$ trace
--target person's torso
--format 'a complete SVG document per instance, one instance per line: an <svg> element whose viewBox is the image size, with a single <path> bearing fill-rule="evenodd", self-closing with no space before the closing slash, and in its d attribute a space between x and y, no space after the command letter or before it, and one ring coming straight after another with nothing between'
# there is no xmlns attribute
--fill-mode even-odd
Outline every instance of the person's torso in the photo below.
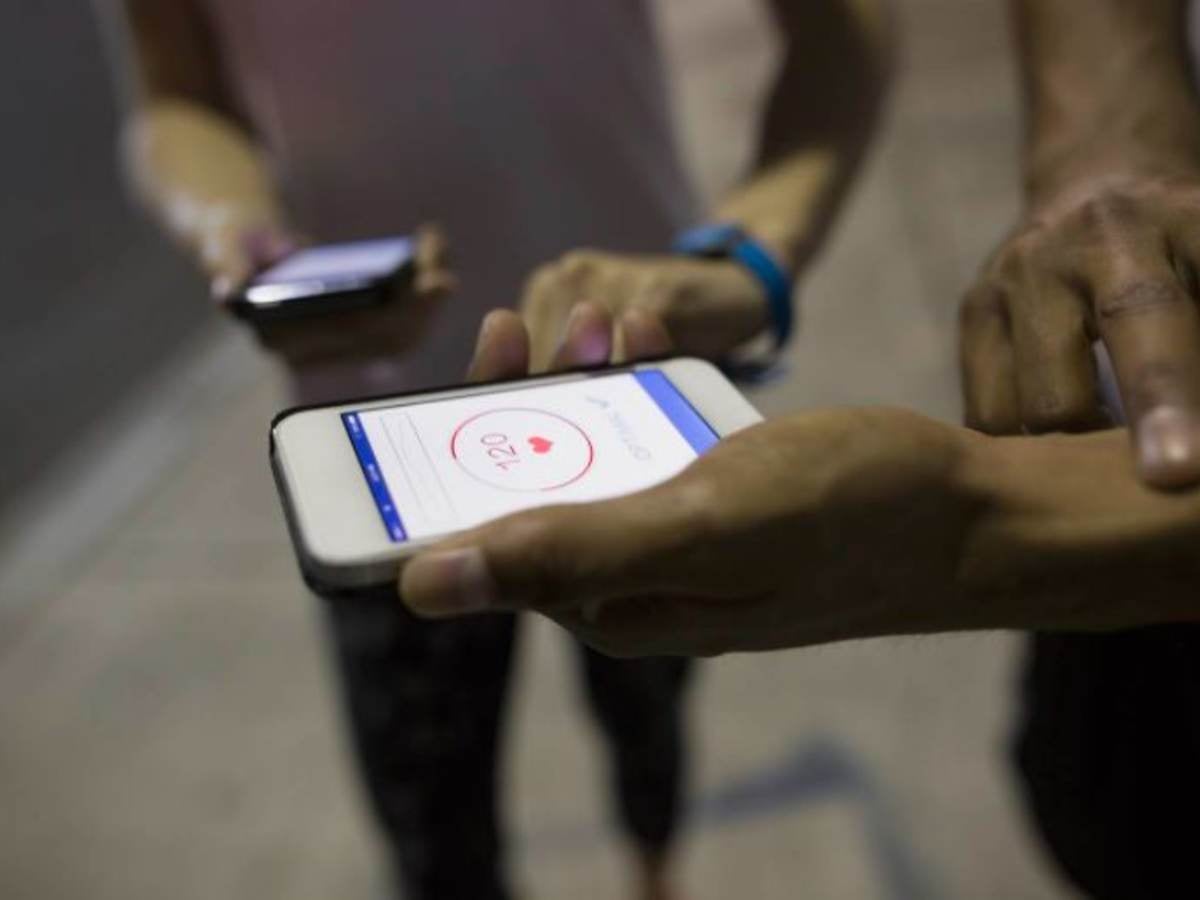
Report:
<svg viewBox="0 0 1200 900"><path fill-rule="evenodd" d="M696 214L693 196L674 144L664 81L650 17L641 0L565 4L558 0L206 0L234 95L271 155L295 223L316 240L341 240L411 231L419 222L438 221L448 233L462 287L413 359L410 383L452 379L463 368L480 315L490 307L513 304L530 269L576 246L646 253L666 248L671 235Z"/></svg>

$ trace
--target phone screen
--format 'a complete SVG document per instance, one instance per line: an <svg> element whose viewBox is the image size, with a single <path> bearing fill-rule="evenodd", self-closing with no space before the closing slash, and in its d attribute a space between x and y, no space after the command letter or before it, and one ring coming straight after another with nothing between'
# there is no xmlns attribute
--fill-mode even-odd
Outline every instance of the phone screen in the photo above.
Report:
<svg viewBox="0 0 1200 900"><path fill-rule="evenodd" d="M595 501L643 489L671 478L717 442L718 435L660 369L598 375L554 384L519 387L477 395L342 413L343 422L389 538L396 543L459 531L515 511L548 504Z"/></svg>
<svg viewBox="0 0 1200 900"><path fill-rule="evenodd" d="M268 304L325 290L334 290L351 285L365 284L391 275L412 258L414 250L411 238L397 237L321 246L299 250L257 276L245 291L248 302L259 304Z"/></svg>

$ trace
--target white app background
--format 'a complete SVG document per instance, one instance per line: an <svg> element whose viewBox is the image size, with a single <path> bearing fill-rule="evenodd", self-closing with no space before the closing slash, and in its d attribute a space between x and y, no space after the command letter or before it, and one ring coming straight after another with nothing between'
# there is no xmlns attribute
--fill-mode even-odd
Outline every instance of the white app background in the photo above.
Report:
<svg viewBox="0 0 1200 900"><path fill-rule="evenodd" d="M520 510L555 503L585 502L608 498L652 486L677 474L698 456L632 374L621 374L435 402L359 411L358 416L410 540L463 529Z"/></svg>

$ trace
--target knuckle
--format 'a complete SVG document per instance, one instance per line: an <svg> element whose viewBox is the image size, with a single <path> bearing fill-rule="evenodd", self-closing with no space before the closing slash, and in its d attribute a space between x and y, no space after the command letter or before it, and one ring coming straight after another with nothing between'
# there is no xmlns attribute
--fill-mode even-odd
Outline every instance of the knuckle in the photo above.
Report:
<svg viewBox="0 0 1200 900"><path fill-rule="evenodd" d="M1060 372L1065 368L1079 369L1072 376L1084 374L1080 356L1091 343L1084 312L1076 307L1056 308L1049 303L1046 308L1035 310L1025 317L1016 339L1016 349L1022 363L1050 373ZM1077 379L1073 378L1068 382L1061 374L1058 378L1058 384L1075 384Z"/></svg>
<svg viewBox="0 0 1200 900"><path fill-rule="evenodd" d="M679 293L671 279L660 273L654 273L646 276L641 285L637 297L637 306L656 316L664 317L676 309L679 297Z"/></svg>
<svg viewBox="0 0 1200 900"><path fill-rule="evenodd" d="M577 293L573 291L560 291L546 292L540 299L538 309L542 314L558 317L572 308L577 300Z"/></svg>
<svg viewBox="0 0 1200 900"><path fill-rule="evenodd" d="M1049 240L1046 226L1040 223L1027 226L1011 237L996 252L986 265L984 278L999 287L1022 283L1032 273L1043 268Z"/></svg>
<svg viewBox="0 0 1200 900"><path fill-rule="evenodd" d="M1006 316L1006 299L1004 291L989 279L967 293L959 307L959 323L961 329L967 330L994 323L998 319L1003 320Z"/></svg>
<svg viewBox="0 0 1200 900"><path fill-rule="evenodd" d="M1122 188L1114 186L1106 186L1080 201L1074 212L1074 219L1081 226L1090 231L1109 231L1115 226L1124 226L1138 219L1139 205L1138 199Z"/></svg>
<svg viewBox="0 0 1200 900"><path fill-rule="evenodd" d="M1036 264L1028 254L1011 251L1006 251L995 261L990 280L998 293L1004 296L1006 300L1010 296L1016 297L1022 294L1021 288L1031 280Z"/></svg>
<svg viewBox="0 0 1200 900"><path fill-rule="evenodd" d="M1142 278L1124 284L1114 290L1101 294L1095 303L1095 311L1101 322L1114 322L1131 317L1168 312L1186 307L1191 301L1179 286L1161 278Z"/></svg>
<svg viewBox="0 0 1200 900"><path fill-rule="evenodd" d="M523 289L523 296L530 302L547 291L557 281L557 275L553 265L542 265L535 269L526 280Z"/></svg>
<svg viewBox="0 0 1200 900"><path fill-rule="evenodd" d="M1042 391L1035 394L1024 404L1022 416L1025 426L1031 432L1037 434L1061 431L1070 432L1085 430L1094 423L1094 407L1082 398L1069 398L1051 391Z"/></svg>
<svg viewBox="0 0 1200 900"><path fill-rule="evenodd" d="M558 267L562 274L563 279L576 280L584 278L591 274L597 267L601 258L597 252L585 249L571 251L565 254L558 263Z"/></svg>
<svg viewBox="0 0 1200 900"><path fill-rule="evenodd" d="M1040 226L1025 229L1020 233L1013 237L1001 258L1011 268L1027 269L1036 264L1042 253L1047 240L1044 227Z"/></svg>
<svg viewBox="0 0 1200 900"><path fill-rule="evenodd" d="M545 281L531 287L523 296L521 307L522 312L535 321L554 315L560 308L569 304L570 298L557 288L557 281L551 275L549 280Z"/></svg>

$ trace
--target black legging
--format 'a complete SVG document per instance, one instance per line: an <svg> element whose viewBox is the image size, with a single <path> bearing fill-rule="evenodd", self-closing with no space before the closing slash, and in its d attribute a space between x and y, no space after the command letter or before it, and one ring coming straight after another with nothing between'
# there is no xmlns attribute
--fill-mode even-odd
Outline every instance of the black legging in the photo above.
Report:
<svg viewBox="0 0 1200 900"><path fill-rule="evenodd" d="M1197 812L1200 808L1200 626L1167 626L1110 634L1042 634L1032 639L1024 689L1024 716L1015 750L1028 806L1052 854L1065 873L1090 896L1104 900L1153 900L1200 896L1200 870L1197 866Z"/></svg>
<svg viewBox="0 0 1200 900"><path fill-rule="evenodd" d="M348 717L370 801L390 843L401 881L410 900L500 900L509 896L496 797L497 754L517 622L510 614L427 623L408 614L391 588L329 599L326 603L338 653ZM584 648L582 664L591 705L612 747L614 780L621 824L646 851L663 852L671 842L679 818L685 758L682 698L691 664L683 659L613 660Z"/></svg>

